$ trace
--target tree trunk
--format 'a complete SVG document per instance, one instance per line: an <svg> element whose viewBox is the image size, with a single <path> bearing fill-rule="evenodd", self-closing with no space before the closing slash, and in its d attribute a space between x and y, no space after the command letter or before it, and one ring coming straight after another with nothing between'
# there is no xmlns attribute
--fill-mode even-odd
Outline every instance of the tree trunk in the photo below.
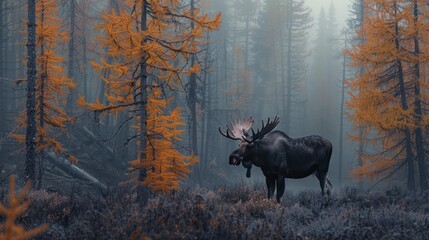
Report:
<svg viewBox="0 0 429 240"><path fill-rule="evenodd" d="M197 90L197 84L196 79L197 77L195 73L191 73L190 78L189 102L190 106L191 118L191 148L194 154L198 156L197 137L197 118L196 114ZM190 3L191 11L191 19L195 18L194 17L194 13L195 9L194 4L194 0L191 0L191 5ZM196 57L194 52L191 56L191 67L195 66L196 61ZM191 20L191 32L194 28L194 22L195 21Z"/></svg>
<svg viewBox="0 0 429 240"><path fill-rule="evenodd" d="M208 127L206 126L207 122L207 103L209 100L207 94L207 90L209 89L208 85L210 82L209 78L210 76L207 69L209 68L210 49L207 46L205 57L205 70L203 80L203 86L201 107L202 113L201 133L200 138L200 166L204 171L206 163L204 161L206 153L206 149L204 149L205 145L205 143L207 140L206 135L207 137L207 129ZM207 42L211 41L210 40L210 36L208 32L207 34Z"/></svg>
<svg viewBox="0 0 429 240"><path fill-rule="evenodd" d="M287 99L285 112L286 116L285 123L286 128L286 132L290 132L291 114L292 89L292 53L291 55L292 47L292 20L292 14L293 0L288 0L287 15L287 38L288 36L287 43L287 64L286 68L287 72Z"/></svg>
<svg viewBox="0 0 429 240"><path fill-rule="evenodd" d="M415 191L414 165L414 161L413 154L410 129L407 126L403 131L405 135L406 153L406 159L408 167L408 180L407 184L409 190ZM401 60L396 58L396 63L398 68L399 92L401 100L401 106L404 111L408 110L409 106L408 107L405 85L404 74ZM399 39L399 27L397 22L395 25L395 45L396 51L400 52L401 50ZM395 11L395 15L397 12L396 0L394 3Z"/></svg>
<svg viewBox="0 0 429 240"><path fill-rule="evenodd" d="M284 40L282 28L280 28L280 32L279 36L280 40L279 43L280 51L280 55L281 61L280 59L281 67L281 88L282 102L282 106L281 106L283 114L282 117L285 117L283 118L287 119L289 114L287 113L286 98L286 89L287 87L285 75L285 59L284 48L283 44ZM288 127L288 123L286 123L286 130Z"/></svg>
<svg viewBox="0 0 429 240"><path fill-rule="evenodd" d="M40 63L42 67L41 71L42 70L40 81L40 89L39 89L35 91L40 91L39 100L38 98L39 103L39 107L38 111L39 117L39 126L42 130L44 127L44 116L45 112L44 107L44 102L45 86L47 79L47 60L43 58L42 62ZM39 189L41 188L42 181L44 169L43 163L44 157L44 152L43 148L40 154L38 168L39 172L38 170L37 184L36 188ZM42 6L41 10L40 23L43 29L44 19L44 1L41 1ZM41 47L40 54L42 57L45 55L44 42L42 42ZM40 134L39 137L39 142L42 146L44 143L44 139L42 134Z"/></svg>
<svg viewBox="0 0 429 240"><path fill-rule="evenodd" d="M343 138L344 118L344 108L345 96L346 66L346 56L347 55L343 54L343 63L342 84L341 98L340 117L340 122L339 143L339 188L341 191L342 181L342 171L343 159L342 161L343 153ZM344 39L344 49L346 49L347 45L346 46L347 41L347 37L345 34Z"/></svg>
<svg viewBox="0 0 429 240"><path fill-rule="evenodd" d="M249 66L249 47L249 25L250 17L247 13L246 15L245 30L245 44L244 61L245 59L244 66L245 70L248 70Z"/></svg>
<svg viewBox="0 0 429 240"><path fill-rule="evenodd" d="M36 150L36 116L36 77L37 73L36 62L36 4L35 0L28 0L28 32L27 55L27 90L26 113L27 120L26 121L27 124L26 129L26 151L25 174L25 181L35 181L35 172Z"/></svg>
<svg viewBox="0 0 429 240"><path fill-rule="evenodd" d="M82 169L73 164L68 160L62 157L57 156L54 152L50 151L46 151L46 159L50 162L55 166L56 166L62 170L67 174L74 178L86 181L99 187L104 190L106 190L107 186L91 175Z"/></svg>
<svg viewBox="0 0 429 240"><path fill-rule="evenodd" d="M6 100L7 100L5 91L6 87L6 64L5 43L6 40L5 37L7 31L6 20L6 11L5 9L6 5L6 1L0 1L0 110L1 108L0 115L0 122L4 123L0 125L0 139L4 138L3 133L5 133L7 128L6 124L6 114L7 110L6 105ZM2 144L0 143L0 149ZM2 157L0 155L0 160Z"/></svg>
<svg viewBox="0 0 429 240"><path fill-rule="evenodd" d="M140 64L140 105L140 148L140 152L139 156L141 163L146 160L146 156L147 134L147 111L146 107L147 101L147 81L148 75L147 70L147 66L145 57L143 57ZM143 0L142 3L141 28L142 31L147 31L147 21L148 9L147 4L148 4L147 0ZM141 168L139 172L139 181L143 181L147 175L146 170L147 169ZM146 44L147 38L145 37L142 44Z"/></svg>
<svg viewBox="0 0 429 240"><path fill-rule="evenodd" d="M415 82L414 86L415 94L415 106L414 111L415 115L416 127L414 130L418 164L420 184L422 190L428 190L427 174L426 159L424 145L422 125L422 114L423 116L422 108L420 86L420 64L416 62L415 67ZM414 50L415 56L420 56L420 48L418 36L418 32L416 32L414 36L414 45L415 49ZM417 0L414 0L414 25L417 26L418 16L418 4Z"/></svg>
<svg viewBox="0 0 429 240"><path fill-rule="evenodd" d="M75 0L71 0L70 3L70 31L69 35L70 41L69 39L68 54L68 78L73 79L74 75L74 44L75 36L74 38L75 24ZM69 95L67 101L67 110L69 114L73 114L74 108L75 95L75 91L74 89L70 89Z"/></svg>

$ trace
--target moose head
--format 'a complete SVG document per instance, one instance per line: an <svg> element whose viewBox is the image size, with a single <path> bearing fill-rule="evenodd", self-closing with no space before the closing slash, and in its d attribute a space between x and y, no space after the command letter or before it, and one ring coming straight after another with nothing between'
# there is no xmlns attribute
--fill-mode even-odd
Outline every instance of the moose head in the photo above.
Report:
<svg viewBox="0 0 429 240"><path fill-rule="evenodd" d="M257 157L261 151L261 147L257 145L259 140L263 139L265 135L269 133L278 125L279 121L279 117L275 116L273 121L268 120L266 124L262 120L262 127L259 131L259 129L255 132L252 127L254 123L254 119L252 117L246 118L242 120L237 120L230 124L231 126L226 125L226 133L223 133L219 126L219 132L225 137L234 140L240 141L239 147L230 154L229 159L229 164L234 165L239 165L241 162L247 170L246 176L249 177L251 176L252 159Z"/></svg>

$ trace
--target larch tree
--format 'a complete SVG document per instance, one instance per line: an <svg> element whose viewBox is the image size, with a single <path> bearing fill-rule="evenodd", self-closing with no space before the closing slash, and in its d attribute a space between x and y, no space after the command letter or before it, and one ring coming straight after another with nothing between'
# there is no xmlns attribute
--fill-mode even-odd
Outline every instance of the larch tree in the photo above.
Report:
<svg viewBox="0 0 429 240"><path fill-rule="evenodd" d="M35 50L36 56L36 60L28 59L27 66L32 61L36 62L35 69L37 72L35 80L34 93L34 111L35 123L29 120L32 115L18 119L20 124L13 135L18 140L24 141L24 136L19 134L19 130L25 126L28 128L33 128L34 152L33 165L38 160L37 188L41 186L43 174L43 161L45 157L45 150L49 149L59 153L66 153L66 151L60 142L55 139L59 129L65 129L65 123L72 122L72 118L68 116L64 108L67 96L71 88L75 87L73 81L65 76L62 66L64 59L57 54L59 42L67 40L66 32L61 32L61 22L58 11L59 3L54 0L41 0L36 2L36 21L37 29ZM31 173L26 173L27 179L36 180L35 165L31 167ZM65 154L70 161L76 162L76 159L72 156ZM30 106L27 102L27 112ZM28 130L25 138L29 137Z"/></svg>
<svg viewBox="0 0 429 240"><path fill-rule="evenodd" d="M425 49L429 30L425 23L428 11L427 6L423 1L392 0L388 1L368 0L365 4L365 17L359 34L365 33L365 41L347 52L356 68L363 66L364 70L349 82L351 98L347 105L352 109L351 118L357 127L364 126L363 137L373 147L373 151L364 154L362 165L353 170L352 174L360 179L391 176L404 166L407 166L407 185L409 190L415 190L416 186L415 181L416 172L415 167L416 151L418 163L426 163L422 153L423 143L423 126L427 126L428 119L421 106L421 101L425 101L428 97L420 89L426 79L420 73L424 70L420 66L427 65L428 53ZM426 190L427 186L425 164L417 165L419 171L421 188ZM359 135L354 138L359 140Z"/></svg>
<svg viewBox="0 0 429 240"><path fill-rule="evenodd" d="M146 185L157 191L166 191L178 188L180 180L187 176L190 166L196 163L197 159L194 155L186 156L178 146L180 128L183 124L180 115L180 108L176 107L172 108L167 104L172 100L169 95L174 91L183 87L182 74L189 75L198 72L201 68L197 62L193 66L188 65L196 51L200 40L204 38L204 32L214 30L218 27L220 20L220 13L213 19L195 9L184 8L182 2L177 0L163 1L151 1L147 0L135 1L130 0L121 5L118 12L113 11L104 13L103 20L98 29L104 32L104 37L100 39L102 44L107 50L107 56L97 63L92 63L96 68L109 74L102 78L106 85L105 95L109 104L105 106L99 102L93 103L87 103L83 98L79 98L79 103L96 112L103 113L126 111L131 112L130 117L125 121L134 121L135 134L129 137L122 147L126 147L131 141L136 140L138 154L136 159L130 162L132 175L130 182L140 185ZM194 26L190 28L189 21L193 22ZM111 63L105 60L111 58Z"/></svg>
<svg viewBox="0 0 429 240"><path fill-rule="evenodd" d="M348 26L347 32L349 45L352 46L355 44L362 44L365 42L364 33L362 27L364 20L364 14L365 10L364 5L364 0L353 0L350 10L350 16L347 20L347 28ZM363 163L363 155L365 147L365 142L363 138L363 132L364 126L356 126L356 131L359 131L356 139L354 140L358 142L357 157L357 165L360 167ZM356 76L356 74L362 73L364 70L362 63L358 67L358 63L354 63L355 66L350 66L352 78ZM345 54L344 55L347 59L351 58ZM362 188L362 182L358 185ZM347 88L347 86L344 87Z"/></svg>

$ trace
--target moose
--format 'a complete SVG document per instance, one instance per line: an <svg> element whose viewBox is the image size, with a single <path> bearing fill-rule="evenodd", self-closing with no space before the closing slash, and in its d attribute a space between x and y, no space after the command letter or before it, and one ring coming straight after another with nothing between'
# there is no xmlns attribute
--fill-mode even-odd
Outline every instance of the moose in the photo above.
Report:
<svg viewBox="0 0 429 240"><path fill-rule="evenodd" d="M260 167L266 179L266 183L268 190L268 199L271 199L277 185L277 192L276 199L279 204L285 190L285 178L290 178L297 179L304 178L312 174L316 176L320 183L323 196L325 192L330 196L332 185L327 177L332 150L332 145L330 141L318 135L314 135L295 139L290 137L281 131L273 130L279 124L279 117L275 116L271 122L269 117L266 125L262 120L262 128L255 132L252 127L254 123L252 116L246 119L236 121L230 126L226 125L226 133L223 132L219 126L219 132L225 137L233 140L237 140L241 141L240 146L229 155L229 165L240 165L240 162L247 169L246 176L250 178L252 165Z"/></svg>

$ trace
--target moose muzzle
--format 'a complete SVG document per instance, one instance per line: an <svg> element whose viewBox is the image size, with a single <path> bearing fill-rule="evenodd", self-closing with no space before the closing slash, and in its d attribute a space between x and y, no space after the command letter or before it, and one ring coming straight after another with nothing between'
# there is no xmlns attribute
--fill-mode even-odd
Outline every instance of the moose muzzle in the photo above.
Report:
<svg viewBox="0 0 429 240"><path fill-rule="evenodd" d="M242 159L243 158L238 155L236 154L231 154L229 158L229 164L232 165L240 165Z"/></svg>

